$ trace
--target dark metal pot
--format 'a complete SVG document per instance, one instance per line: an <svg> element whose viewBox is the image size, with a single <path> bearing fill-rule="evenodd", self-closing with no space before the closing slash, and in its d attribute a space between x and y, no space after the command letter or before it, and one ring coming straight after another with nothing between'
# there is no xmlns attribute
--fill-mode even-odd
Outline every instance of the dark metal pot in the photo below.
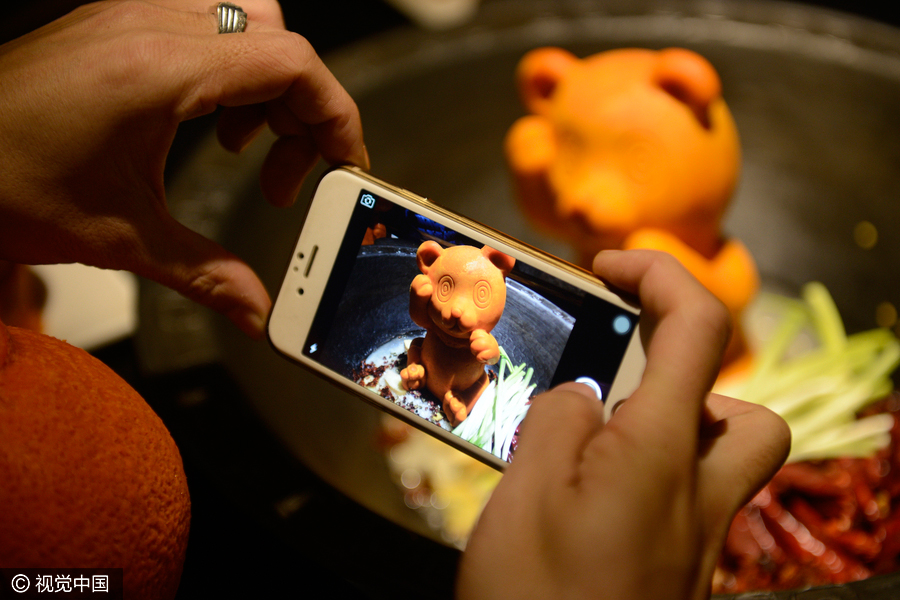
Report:
<svg viewBox="0 0 900 600"><path fill-rule="evenodd" d="M513 83L514 66L525 51L541 45L561 45L582 56L616 47L689 47L707 57L718 70L742 138L744 157L742 180L725 225L728 233L742 239L757 258L765 286L792 293L810 279L825 282L852 330L873 327L878 306L900 306L900 109L900 32L892 27L832 12L780 2L710 1L496 1L487 1L473 25L441 35L405 30L369 40L329 58L329 65L358 101L366 128L366 138L376 174L551 252L571 257L568 247L537 234L521 215L513 199L500 145L512 121L523 114ZM222 319L155 285L144 285L141 292L141 362L148 373L164 374L207 364L221 365L274 436L316 473L356 501L412 531L431 536L429 528L403 504L371 439L380 417L375 410L279 358L265 345L251 343ZM267 207L255 183L266 145L254 145L239 159L224 153L211 138L171 183L169 196L173 212L189 225L218 240L251 263L274 295L299 228L304 205L285 211ZM891 575L851 585L792 593L751 595L746 598L894 598L900 596L900 576ZM854 236L861 228L878 233L875 245Z"/></svg>

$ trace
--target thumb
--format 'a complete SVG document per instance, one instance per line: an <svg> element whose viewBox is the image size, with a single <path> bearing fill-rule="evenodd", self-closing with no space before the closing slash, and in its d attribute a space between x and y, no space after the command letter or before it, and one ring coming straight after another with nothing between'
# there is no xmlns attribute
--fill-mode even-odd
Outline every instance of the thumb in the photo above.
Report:
<svg viewBox="0 0 900 600"><path fill-rule="evenodd" d="M189 299L223 314L254 340L264 338L266 320L271 307L271 301L265 288L255 273L245 262L216 243L193 231L169 217L163 225L166 233L149 239L163 240L153 250L138 274L173 289Z"/></svg>
<svg viewBox="0 0 900 600"><path fill-rule="evenodd" d="M785 461L790 451L791 439L790 429L781 417L763 406L711 393L707 399L705 421L701 431L701 451L699 463L699 477L702 483L704 510L710 516L725 510L728 519L766 484Z"/></svg>
<svg viewBox="0 0 900 600"><path fill-rule="evenodd" d="M549 489L556 489L555 485L569 486L580 479L580 471L585 449L603 428L604 421L602 404L586 385L570 382L558 386L541 394L535 398L522 425L518 450L503 479L524 478L531 487Z"/></svg>

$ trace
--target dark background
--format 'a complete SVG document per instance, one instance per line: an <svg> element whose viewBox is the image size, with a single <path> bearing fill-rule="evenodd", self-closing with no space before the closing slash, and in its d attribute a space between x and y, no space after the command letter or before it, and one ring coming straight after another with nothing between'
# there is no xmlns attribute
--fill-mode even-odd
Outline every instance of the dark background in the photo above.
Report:
<svg viewBox="0 0 900 600"><path fill-rule="evenodd" d="M305 36L321 54L329 50L378 31L405 23L406 19L385 3L375 0L345 0L341 2L302 0L284 0L282 6L288 28ZM4 42L28 32L64 14L84 3L78 0L33 0L29 2L5 3L3 20L0 24L0 42ZM900 26L900 8L894 3L877 0L858 1L840 0L808 0L795 3L824 7L854 14Z"/></svg>
<svg viewBox="0 0 900 600"><path fill-rule="evenodd" d="M217 390L215 404L190 412L188 419L164 393L172 382L145 381L140 376L129 339L95 353L142 393L170 428L182 452L192 495L192 527L187 559L178 598L237 597L305 597L321 595L324 585L327 597L346 598L414 597L435 598L451 596L453 567L458 554L404 532L337 493L304 468L272 438L238 396L225 375L212 368L176 375ZM304 35L321 55L376 33L408 23L405 18L383 2L373 0L309 1L282 3L287 27ZM34 0L5 4L0 27L0 43L14 39L70 11L82 2L71 0ZM895 3L822 0L811 4L848 12L900 26L900 12ZM166 169L175 169L212 125L214 114L181 125ZM217 465L226 462L239 471L243 467L245 480L259 482L242 497L222 494L217 485ZM197 445L197 430L205 431L205 440L214 440L214 449ZM268 497L274 510L258 511L258 497ZM385 557L394 548L404 548L409 557ZM235 423L241 423L241 432L234 430Z"/></svg>

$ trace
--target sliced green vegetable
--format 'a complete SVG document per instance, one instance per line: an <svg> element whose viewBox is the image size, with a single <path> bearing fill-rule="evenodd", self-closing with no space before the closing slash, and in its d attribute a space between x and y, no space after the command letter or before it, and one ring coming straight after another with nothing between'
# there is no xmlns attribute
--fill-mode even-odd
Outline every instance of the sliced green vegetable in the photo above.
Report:
<svg viewBox="0 0 900 600"><path fill-rule="evenodd" d="M848 336L833 299L822 284L815 282L804 286L800 301L779 298L773 305L781 314L780 323L768 342L759 351L752 371L739 382L718 386L716 391L766 406L781 415L792 429L792 445L789 461L832 458L839 456L870 456L890 443L891 415L877 415L863 419L857 419L859 411L889 394L894 388L891 375L900 363L900 340L888 329L875 329ZM791 353L799 338L811 333L818 345L797 355Z"/></svg>
<svg viewBox="0 0 900 600"><path fill-rule="evenodd" d="M514 367L505 351L501 346L500 351L501 356L498 365L498 377L492 389L490 386L476 403L467 418L454 429L453 433L504 460L508 459L511 445L516 430L527 412L528 404L536 385L530 383L534 370L523 364Z"/></svg>

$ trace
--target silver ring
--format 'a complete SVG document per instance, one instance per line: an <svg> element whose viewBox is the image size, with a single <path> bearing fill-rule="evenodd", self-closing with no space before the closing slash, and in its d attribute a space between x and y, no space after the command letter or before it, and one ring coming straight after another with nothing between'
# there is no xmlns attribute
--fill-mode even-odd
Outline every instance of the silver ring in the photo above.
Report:
<svg viewBox="0 0 900 600"><path fill-rule="evenodd" d="M219 2L216 6L217 17L218 21L218 34L229 33L244 32L247 24L247 13L240 7L228 2Z"/></svg>

